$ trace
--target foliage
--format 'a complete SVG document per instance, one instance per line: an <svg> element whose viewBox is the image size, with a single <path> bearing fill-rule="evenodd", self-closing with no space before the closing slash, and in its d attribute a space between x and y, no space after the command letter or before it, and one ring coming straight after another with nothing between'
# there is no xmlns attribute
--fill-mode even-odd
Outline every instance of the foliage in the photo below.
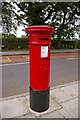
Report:
<svg viewBox="0 0 80 120"><path fill-rule="evenodd" d="M57 41L58 39L57 46L59 49L60 47L60 43L62 38L69 39L74 38L75 31L76 33L78 31L77 26L75 23L76 17L76 15L80 15L80 7L79 9L80 5L79 3L72 3L66 2L60 3L62 2L59 3L55 3L55 6L54 11L52 15L54 16L52 16L52 20L49 24L52 26L55 26L55 33L57 36Z"/></svg>
<svg viewBox="0 0 80 120"><path fill-rule="evenodd" d="M76 32L78 32L77 25L75 23L76 19L76 15L80 16L80 2L33 2L2 2L2 14L3 28L4 26L3 32L6 33L10 33L10 31L14 30L14 32L17 28L17 25L21 25L20 24L24 25L24 29L25 28L27 24L27 26L34 25L38 25L36 24L43 25L49 25L53 27L55 27L55 35L57 39L57 48L61 48L61 42L62 38L69 39L74 38L75 31ZM18 9L17 10L15 6L17 6Z"/></svg>
<svg viewBox="0 0 80 120"><path fill-rule="evenodd" d="M3 49L6 50L12 50L25 49L29 49L29 38L3 38L2 41L3 46L4 45ZM61 43L61 49L67 49L80 48L80 41L77 40L73 41L68 41L62 40ZM57 49L57 41L58 43L57 39L55 39L51 41L52 45L51 43L51 49Z"/></svg>
<svg viewBox="0 0 80 120"><path fill-rule="evenodd" d="M80 48L79 44L80 44L79 40L70 41L63 39L61 39L61 44L60 49L71 49ZM58 49L57 44L58 44L58 40L54 38L51 42L51 49Z"/></svg>
<svg viewBox="0 0 80 120"><path fill-rule="evenodd" d="M16 34L17 26L18 26L18 22L17 18L18 16L15 11L15 7L10 3L12 2L4 2L0 3L2 4L2 16L1 14L2 18L2 28L3 34L7 35L5 34L9 35L12 31Z"/></svg>
<svg viewBox="0 0 80 120"><path fill-rule="evenodd" d="M2 34L0 34L0 38L2 38Z"/></svg>
<svg viewBox="0 0 80 120"><path fill-rule="evenodd" d="M5 34L1 34L1 36L0 34L1 38L14 38L17 37L13 34L8 34L10 35Z"/></svg>
<svg viewBox="0 0 80 120"><path fill-rule="evenodd" d="M21 38L27 38L27 36L26 35L22 35Z"/></svg>
<svg viewBox="0 0 80 120"><path fill-rule="evenodd" d="M3 46L4 44L4 48L2 49L7 50L11 50L24 49L29 49L29 39L27 38L3 38L2 41Z"/></svg>
<svg viewBox="0 0 80 120"><path fill-rule="evenodd" d="M14 5L15 3L20 10L17 11L20 12L22 11L22 13L20 13L19 17L18 15L18 20L21 20L18 22L22 23L22 20L24 20L23 23L25 25L31 26L32 25L41 25L46 23L44 22L48 20L48 15L46 18L47 12L47 8L49 4L50 3L44 2L39 3L41 2L33 2L35 3L31 2L19 2L21 3L14 2Z"/></svg>

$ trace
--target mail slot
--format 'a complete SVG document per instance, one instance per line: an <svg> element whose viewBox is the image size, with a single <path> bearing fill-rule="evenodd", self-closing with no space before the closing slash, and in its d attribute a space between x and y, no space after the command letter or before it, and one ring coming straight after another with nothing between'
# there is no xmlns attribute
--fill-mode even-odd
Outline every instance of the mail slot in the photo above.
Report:
<svg viewBox="0 0 80 120"><path fill-rule="evenodd" d="M49 40L49 38L39 38L39 40Z"/></svg>
<svg viewBox="0 0 80 120"><path fill-rule="evenodd" d="M35 111L40 112L42 112L48 109L49 107L49 94L50 88L49 84L50 78L50 51L51 39L51 35L54 31L54 28L53 28L49 26L39 25L34 25L36 26L31 26L26 28L25 30L28 34L29 32L29 37L30 53L30 108Z"/></svg>

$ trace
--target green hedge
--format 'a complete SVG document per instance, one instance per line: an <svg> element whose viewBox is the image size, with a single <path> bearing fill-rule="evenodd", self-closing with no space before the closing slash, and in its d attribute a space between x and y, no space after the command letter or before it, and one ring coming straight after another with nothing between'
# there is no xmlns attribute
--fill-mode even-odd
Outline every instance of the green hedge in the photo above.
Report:
<svg viewBox="0 0 80 120"><path fill-rule="evenodd" d="M25 49L29 49L29 38L3 38L2 41L2 43L4 46L3 50L12 50ZM80 41L75 41L77 40L73 41L61 41L61 45L60 48L63 49L67 49L80 48ZM52 45L51 43L51 49L57 49L57 39L55 39L51 40Z"/></svg>
<svg viewBox="0 0 80 120"><path fill-rule="evenodd" d="M27 38L3 38L2 41L3 46L4 44L4 48L2 49L7 50L12 50L25 49L29 49L29 39Z"/></svg>
<svg viewBox="0 0 80 120"><path fill-rule="evenodd" d="M78 48L79 50L80 46L80 41L61 41L60 46L61 49L73 49ZM52 43L51 48L52 49L57 49L57 45L58 41L56 40L52 40L51 43Z"/></svg>

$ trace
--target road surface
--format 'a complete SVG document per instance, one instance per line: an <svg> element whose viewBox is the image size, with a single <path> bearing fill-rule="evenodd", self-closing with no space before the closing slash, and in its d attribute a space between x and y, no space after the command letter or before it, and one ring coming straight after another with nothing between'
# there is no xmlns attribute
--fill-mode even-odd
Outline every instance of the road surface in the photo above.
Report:
<svg viewBox="0 0 80 120"><path fill-rule="evenodd" d="M29 62L25 62L27 61L23 62L18 62L3 64L2 67L2 97L6 97L15 95L20 94L26 93L29 92ZM51 70L50 75L50 85L51 87L62 84L66 83L80 79L79 77L78 79L78 59L80 59L80 58L74 57L68 57L58 58L57 56L55 60L55 58L51 58L50 67L51 65L50 70Z"/></svg>

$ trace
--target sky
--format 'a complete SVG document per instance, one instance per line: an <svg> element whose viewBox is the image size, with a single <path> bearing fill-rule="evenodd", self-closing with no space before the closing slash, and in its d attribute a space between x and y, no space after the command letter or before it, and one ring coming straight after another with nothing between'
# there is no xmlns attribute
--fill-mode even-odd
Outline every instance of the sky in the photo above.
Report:
<svg viewBox="0 0 80 120"><path fill-rule="evenodd" d="M22 37L20 36L25 35L27 34L23 31L21 30L24 29L24 28L25 27L21 26L19 27L18 28L17 33L17 37Z"/></svg>

